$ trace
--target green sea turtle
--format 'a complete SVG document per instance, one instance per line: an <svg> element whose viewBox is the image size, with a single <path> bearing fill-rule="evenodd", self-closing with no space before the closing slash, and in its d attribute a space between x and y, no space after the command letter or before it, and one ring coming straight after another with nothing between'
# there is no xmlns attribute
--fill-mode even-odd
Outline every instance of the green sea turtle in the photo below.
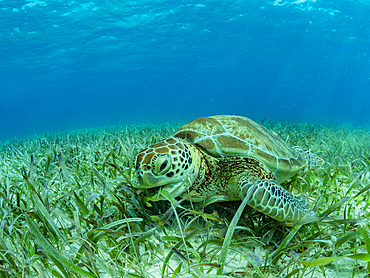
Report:
<svg viewBox="0 0 370 278"><path fill-rule="evenodd" d="M139 183L141 188L164 188L174 197L192 193L191 201L201 201L212 196L218 196L225 201L238 200L243 200L251 190L251 196L247 204L257 210L277 220L286 222L287 225L292 225L310 212L309 204L305 196L292 194L280 184L295 175L306 166L315 167L321 166L324 161L309 151L292 148L275 134L256 122L242 116L221 115L217 116L198 118L180 127L172 136L146 148L139 153L136 158L136 169ZM162 195L158 194L151 199L160 200Z"/></svg>

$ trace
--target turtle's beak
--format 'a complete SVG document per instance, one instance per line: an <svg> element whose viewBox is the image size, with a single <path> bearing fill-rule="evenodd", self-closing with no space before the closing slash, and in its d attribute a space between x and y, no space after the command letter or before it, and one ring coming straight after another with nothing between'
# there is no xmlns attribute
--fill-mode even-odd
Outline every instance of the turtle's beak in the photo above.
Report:
<svg viewBox="0 0 370 278"><path fill-rule="evenodd" d="M186 189L186 187L183 182L179 182L181 183L171 183L161 187L157 193L151 197L150 198L151 201L154 201L167 200L167 199L161 191L162 189L169 193L172 197L173 198L175 198L181 195Z"/></svg>
<svg viewBox="0 0 370 278"><path fill-rule="evenodd" d="M156 187L162 186L166 182L163 178L159 177L156 176L149 172L146 172L141 175L138 174L138 180L141 187L146 189Z"/></svg>

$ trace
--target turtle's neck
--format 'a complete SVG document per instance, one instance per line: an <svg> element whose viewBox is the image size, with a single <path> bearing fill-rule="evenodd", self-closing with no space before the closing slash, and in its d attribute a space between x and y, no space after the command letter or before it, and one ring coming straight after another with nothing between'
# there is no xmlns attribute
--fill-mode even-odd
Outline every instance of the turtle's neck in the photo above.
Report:
<svg viewBox="0 0 370 278"><path fill-rule="evenodd" d="M195 169L198 173L186 193L195 193L194 197L191 197L191 200L198 202L204 200L204 198L213 194L209 191L213 189L208 185L210 185L214 179L214 175L218 166L218 159L210 156L207 154L197 149L198 154L197 155L198 159L197 160L197 165L193 165L198 169Z"/></svg>

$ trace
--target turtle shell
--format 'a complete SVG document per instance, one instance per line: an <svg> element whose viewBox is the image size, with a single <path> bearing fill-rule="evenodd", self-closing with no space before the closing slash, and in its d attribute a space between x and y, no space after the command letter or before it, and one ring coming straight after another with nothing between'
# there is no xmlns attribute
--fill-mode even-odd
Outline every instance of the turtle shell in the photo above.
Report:
<svg viewBox="0 0 370 278"><path fill-rule="evenodd" d="M198 118L182 126L174 133L174 137L181 138L194 144L208 154L216 158L233 156L234 157L250 157L256 159L264 164L274 175L278 182L282 182L288 179L295 174L302 168L307 165L307 160L299 153L277 136L274 132L270 131L261 125L245 117L226 115L221 115L217 116Z"/></svg>

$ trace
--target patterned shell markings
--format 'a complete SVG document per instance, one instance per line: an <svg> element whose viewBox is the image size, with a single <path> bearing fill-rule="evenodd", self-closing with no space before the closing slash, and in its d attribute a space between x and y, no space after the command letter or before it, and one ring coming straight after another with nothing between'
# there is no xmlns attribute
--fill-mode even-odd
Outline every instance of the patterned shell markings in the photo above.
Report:
<svg viewBox="0 0 370 278"><path fill-rule="evenodd" d="M234 156L255 158L265 164L274 175L278 182L282 182L288 179L296 173L307 164L307 160L303 157L275 134L257 123L245 117L237 116L220 115L211 117L198 118L181 127L175 132L174 137L185 139L195 144L212 156L217 157Z"/></svg>

